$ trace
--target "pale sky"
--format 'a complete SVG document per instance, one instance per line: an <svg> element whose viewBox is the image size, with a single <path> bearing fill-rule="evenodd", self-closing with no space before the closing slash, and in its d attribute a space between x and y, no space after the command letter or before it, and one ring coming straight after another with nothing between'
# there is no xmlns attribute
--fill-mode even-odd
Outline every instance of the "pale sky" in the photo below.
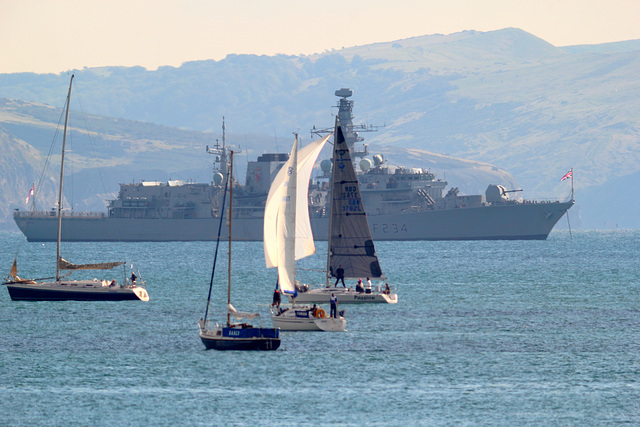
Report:
<svg viewBox="0 0 640 427"><path fill-rule="evenodd" d="M594 44L640 38L640 0L291 0L0 0L0 73L29 72L44 73L103 66L142 66L151 70L163 65L180 66L183 62L208 59L221 60L228 54L313 54L335 49L433 34L448 34L465 30L491 31L509 27L520 28L556 46L579 44Z"/></svg>

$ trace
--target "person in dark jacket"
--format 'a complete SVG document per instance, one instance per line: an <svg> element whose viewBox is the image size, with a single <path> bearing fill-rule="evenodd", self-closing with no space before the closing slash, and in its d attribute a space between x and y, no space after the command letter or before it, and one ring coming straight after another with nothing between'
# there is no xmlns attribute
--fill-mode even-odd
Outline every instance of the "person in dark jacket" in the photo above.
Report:
<svg viewBox="0 0 640 427"><path fill-rule="evenodd" d="M345 287L346 287L344 280L344 273L345 273L343 268L342 265L339 265L338 269L336 271L336 281L334 285L336 288L337 286L339 281L342 281L342 286Z"/></svg>
<svg viewBox="0 0 640 427"><path fill-rule="evenodd" d="M274 307L279 308L281 301L281 297L280 292L277 285L276 286L274 290L273 298L272 302L272 306L276 306Z"/></svg>

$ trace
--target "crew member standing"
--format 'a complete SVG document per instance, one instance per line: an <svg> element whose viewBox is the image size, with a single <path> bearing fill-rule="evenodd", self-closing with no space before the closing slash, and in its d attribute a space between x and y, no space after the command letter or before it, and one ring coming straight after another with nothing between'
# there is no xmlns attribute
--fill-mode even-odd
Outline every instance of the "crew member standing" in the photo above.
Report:
<svg viewBox="0 0 640 427"><path fill-rule="evenodd" d="M272 302L272 306L276 306L274 307L279 308L281 301L281 296L277 284L274 290L273 298Z"/></svg>
<svg viewBox="0 0 640 427"><path fill-rule="evenodd" d="M339 281L342 281L342 286L345 287L344 276L345 273L343 268L342 265L339 265L338 269L336 271L336 281L334 286L337 287Z"/></svg>
<svg viewBox="0 0 640 427"><path fill-rule="evenodd" d="M330 317L337 318L337 297L332 293L330 300Z"/></svg>

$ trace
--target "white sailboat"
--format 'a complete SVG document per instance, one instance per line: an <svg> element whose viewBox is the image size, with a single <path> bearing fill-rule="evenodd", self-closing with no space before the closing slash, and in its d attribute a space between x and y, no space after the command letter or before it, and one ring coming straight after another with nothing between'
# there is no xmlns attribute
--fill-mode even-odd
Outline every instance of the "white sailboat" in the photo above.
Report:
<svg viewBox="0 0 640 427"><path fill-rule="evenodd" d="M292 298L292 306L285 309L272 306L271 318L274 326L284 330L302 330L345 331L346 321L342 313L336 313L335 317L327 316L324 310L315 306L301 306L296 303L295 272L295 261L314 254L315 250L308 209L308 186L312 170L318 156L329 137L322 138L308 145L298 152L298 136L296 135L289 160L281 169L271 186L265 209L264 240L265 261L268 268L277 267L280 292Z"/></svg>
<svg viewBox="0 0 640 427"><path fill-rule="evenodd" d="M219 244L223 219L223 214L220 218L217 241L206 308L204 317L198 321L199 336L206 349L225 350L261 350L266 351L279 349L281 341L278 328L271 328L255 327L247 323L232 322L231 317L239 321L243 319L252 320L260 315L256 313L238 312L231 304L231 252L233 208L233 151L230 151L230 166L226 178L225 188L222 205L222 209L224 213L224 205L228 190L230 199L229 206L228 222L229 234L227 302L226 306L227 314L226 324L211 323L208 316Z"/></svg>
<svg viewBox="0 0 640 427"><path fill-rule="evenodd" d="M22 279L17 276L17 263L15 259L9 275L4 282L12 300L48 301L56 300L114 301L127 300L138 300L149 301L149 296L145 288L137 285L134 279L128 282L124 280L122 284L117 284L115 280L68 280L63 278L61 271L112 269L126 262L112 262L76 265L66 261L61 256L62 212L62 203L65 151L67 129L71 91L74 76L72 74L67 97L62 149L57 214L58 223L57 234L56 273L54 281L41 281Z"/></svg>
<svg viewBox="0 0 640 427"><path fill-rule="evenodd" d="M379 284L372 289L358 290L348 287L338 287L330 283L336 278L339 267L343 272L343 278L355 280L369 278L382 283L385 279L380 266L362 202L359 186L349 149L338 118L336 118L332 164L331 189L330 217L327 256L327 278L325 287L298 293L294 300L299 303L328 303L333 294L340 304L367 303L398 303L397 294Z"/></svg>

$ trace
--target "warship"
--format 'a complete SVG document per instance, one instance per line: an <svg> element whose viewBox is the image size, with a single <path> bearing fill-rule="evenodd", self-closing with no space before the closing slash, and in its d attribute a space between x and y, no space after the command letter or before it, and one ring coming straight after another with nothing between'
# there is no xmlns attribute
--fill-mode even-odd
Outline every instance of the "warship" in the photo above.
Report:
<svg viewBox="0 0 640 427"><path fill-rule="evenodd" d="M509 198L512 191L498 184L490 184L483 195L461 195L455 186L445 192L448 183L427 169L389 165L381 155L370 156L367 145L360 151L355 150L355 144L365 139L359 133L374 130L372 126L353 125L353 90L344 88L336 91L338 116L358 168L358 179L373 240L545 240L557 222L574 203L573 196L567 201L536 201ZM176 181L121 184L117 198L107 202L107 212L85 212L63 211L62 241L205 241L216 240L225 177L228 172L228 151L223 118L222 143L205 149L213 158L214 173L212 183L200 183ZM233 240L262 241L264 208L271 182L290 156L286 153L267 153L248 163L245 182L234 189ZM328 233L329 180L332 164L326 159L319 164L321 171L311 180L309 190L309 209L313 233L316 240L326 240ZM56 241L57 236L55 211L16 210L12 217L28 241ZM311 132L321 135L334 129L315 129Z"/></svg>

